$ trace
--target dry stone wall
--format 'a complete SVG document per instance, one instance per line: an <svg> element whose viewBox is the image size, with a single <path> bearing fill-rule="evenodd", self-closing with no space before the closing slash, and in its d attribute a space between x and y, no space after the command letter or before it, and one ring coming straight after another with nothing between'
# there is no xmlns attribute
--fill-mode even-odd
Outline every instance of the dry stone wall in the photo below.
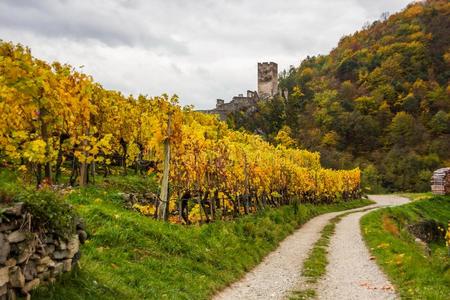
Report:
<svg viewBox="0 0 450 300"><path fill-rule="evenodd" d="M6 208L0 208L0 300L11 300L20 295L30 299L30 291L40 285L54 282L58 276L63 273L71 271L76 264L80 257L80 245L85 242L87 235L82 224L80 223L76 225L77 233L72 235L68 238L64 238L55 233L50 232L44 233L33 232L29 227L31 215L25 212L23 203L18 203Z"/></svg>

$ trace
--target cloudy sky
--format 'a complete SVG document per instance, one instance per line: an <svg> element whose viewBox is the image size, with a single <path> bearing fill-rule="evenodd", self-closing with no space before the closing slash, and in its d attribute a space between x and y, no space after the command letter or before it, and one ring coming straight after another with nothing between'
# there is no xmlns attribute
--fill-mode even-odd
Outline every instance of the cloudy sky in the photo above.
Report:
<svg viewBox="0 0 450 300"><path fill-rule="evenodd" d="M326 54L335 46L340 38L361 28L366 22L378 19L383 12L395 12L406 6L411 0L204 0L0 0L0 39L30 46L36 57L51 61L55 60L75 66L84 66L83 71L91 75L106 88L119 90L126 94L136 94L158 95L165 92L179 94L182 104L194 104L198 109L213 108L216 98L230 99L234 95L256 89L256 63L264 61L273 61L279 63L279 71L298 64L307 55Z"/></svg>

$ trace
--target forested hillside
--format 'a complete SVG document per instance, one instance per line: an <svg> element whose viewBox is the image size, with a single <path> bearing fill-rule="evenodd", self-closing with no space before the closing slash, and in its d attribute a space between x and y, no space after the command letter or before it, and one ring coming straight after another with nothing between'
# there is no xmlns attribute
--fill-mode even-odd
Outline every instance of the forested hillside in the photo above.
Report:
<svg viewBox="0 0 450 300"><path fill-rule="evenodd" d="M322 163L327 167L342 168L362 167L365 183L372 191L389 190L426 190L429 186L431 171L438 167L450 164L450 89L448 84L450 75L450 4L446 1L435 0L411 4L401 12L390 16L385 14L377 21L352 35L343 37L336 48L327 55L308 57L298 66L282 73L280 77L280 88L289 90L288 100L280 97L267 102L261 102L256 112L251 114L243 112L234 114L229 120L235 127L261 133L274 143L295 144L310 150L320 151Z"/></svg>

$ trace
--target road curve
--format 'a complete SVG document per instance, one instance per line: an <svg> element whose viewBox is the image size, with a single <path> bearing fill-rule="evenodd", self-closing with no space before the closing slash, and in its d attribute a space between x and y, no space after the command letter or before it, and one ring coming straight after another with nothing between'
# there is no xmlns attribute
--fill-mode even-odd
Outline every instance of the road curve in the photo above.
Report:
<svg viewBox="0 0 450 300"><path fill-rule="evenodd" d="M396 299L398 298L392 285L372 258L361 236L360 221L361 217L370 211L354 213L344 217L336 226L336 231L331 239L328 251L328 257L329 263L327 267L327 272L323 279L319 282L317 290L318 294L318 299L332 300L339 299L345 300L356 299ZM378 196L369 196L370 199L376 201L378 206L393 206L407 203L409 200L405 198L393 195Z"/></svg>
<svg viewBox="0 0 450 300"><path fill-rule="evenodd" d="M298 284L301 277L300 271L304 261L314 244L320 236L320 232L329 221L333 217L342 213L343 211L320 215L310 220L280 243L279 247L271 253L257 266L245 275L242 279L228 287L214 296L213 299L217 300L256 299L283 299ZM358 208L347 211L352 211L362 209ZM363 207L376 207L376 205Z"/></svg>

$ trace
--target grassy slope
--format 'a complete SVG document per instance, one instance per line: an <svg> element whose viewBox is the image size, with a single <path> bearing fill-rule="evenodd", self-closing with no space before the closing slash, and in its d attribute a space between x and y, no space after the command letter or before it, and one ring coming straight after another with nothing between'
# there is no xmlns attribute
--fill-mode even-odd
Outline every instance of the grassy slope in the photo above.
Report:
<svg viewBox="0 0 450 300"><path fill-rule="evenodd" d="M33 293L33 299L207 299L216 291L236 280L253 267L283 239L295 229L312 217L322 213L363 206L371 203L366 200L356 201L335 205L302 205L297 208L289 207L268 210L262 214L243 217L237 220L228 222L219 222L202 226L184 226L161 223L122 208L121 201L116 189L110 187L106 188L91 187L83 190L75 190L68 198L85 221L91 239L82 247L83 256L80 263L80 270L67 274L53 286L41 288Z"/></svg>
<svg viewBox="0 0 450 300"><path fill-rule="evenodd" d="M422 199L409 204L398 207L381 209L364 216L361 221L363 234L366 241L377 261L390 278L403 298L408 299L449 299L450 291L450 259L447 255L447 249L443 241L431 244L430 247L432 252L431 256L426 256L423 249L414 242L414 238L406 229L407 224L412 224L422 220L433 219L441 224L446 225L450 219L450 197L421 197Z"/></svg>
<svg viewBox="0 0 450 300"><path fill-rule="evenodd" d="M426 200L431 198L434 196L431 192L427 192L425 193L398 193L398 195L403 197L408 198L412 201L422 200Z"/></svg>

